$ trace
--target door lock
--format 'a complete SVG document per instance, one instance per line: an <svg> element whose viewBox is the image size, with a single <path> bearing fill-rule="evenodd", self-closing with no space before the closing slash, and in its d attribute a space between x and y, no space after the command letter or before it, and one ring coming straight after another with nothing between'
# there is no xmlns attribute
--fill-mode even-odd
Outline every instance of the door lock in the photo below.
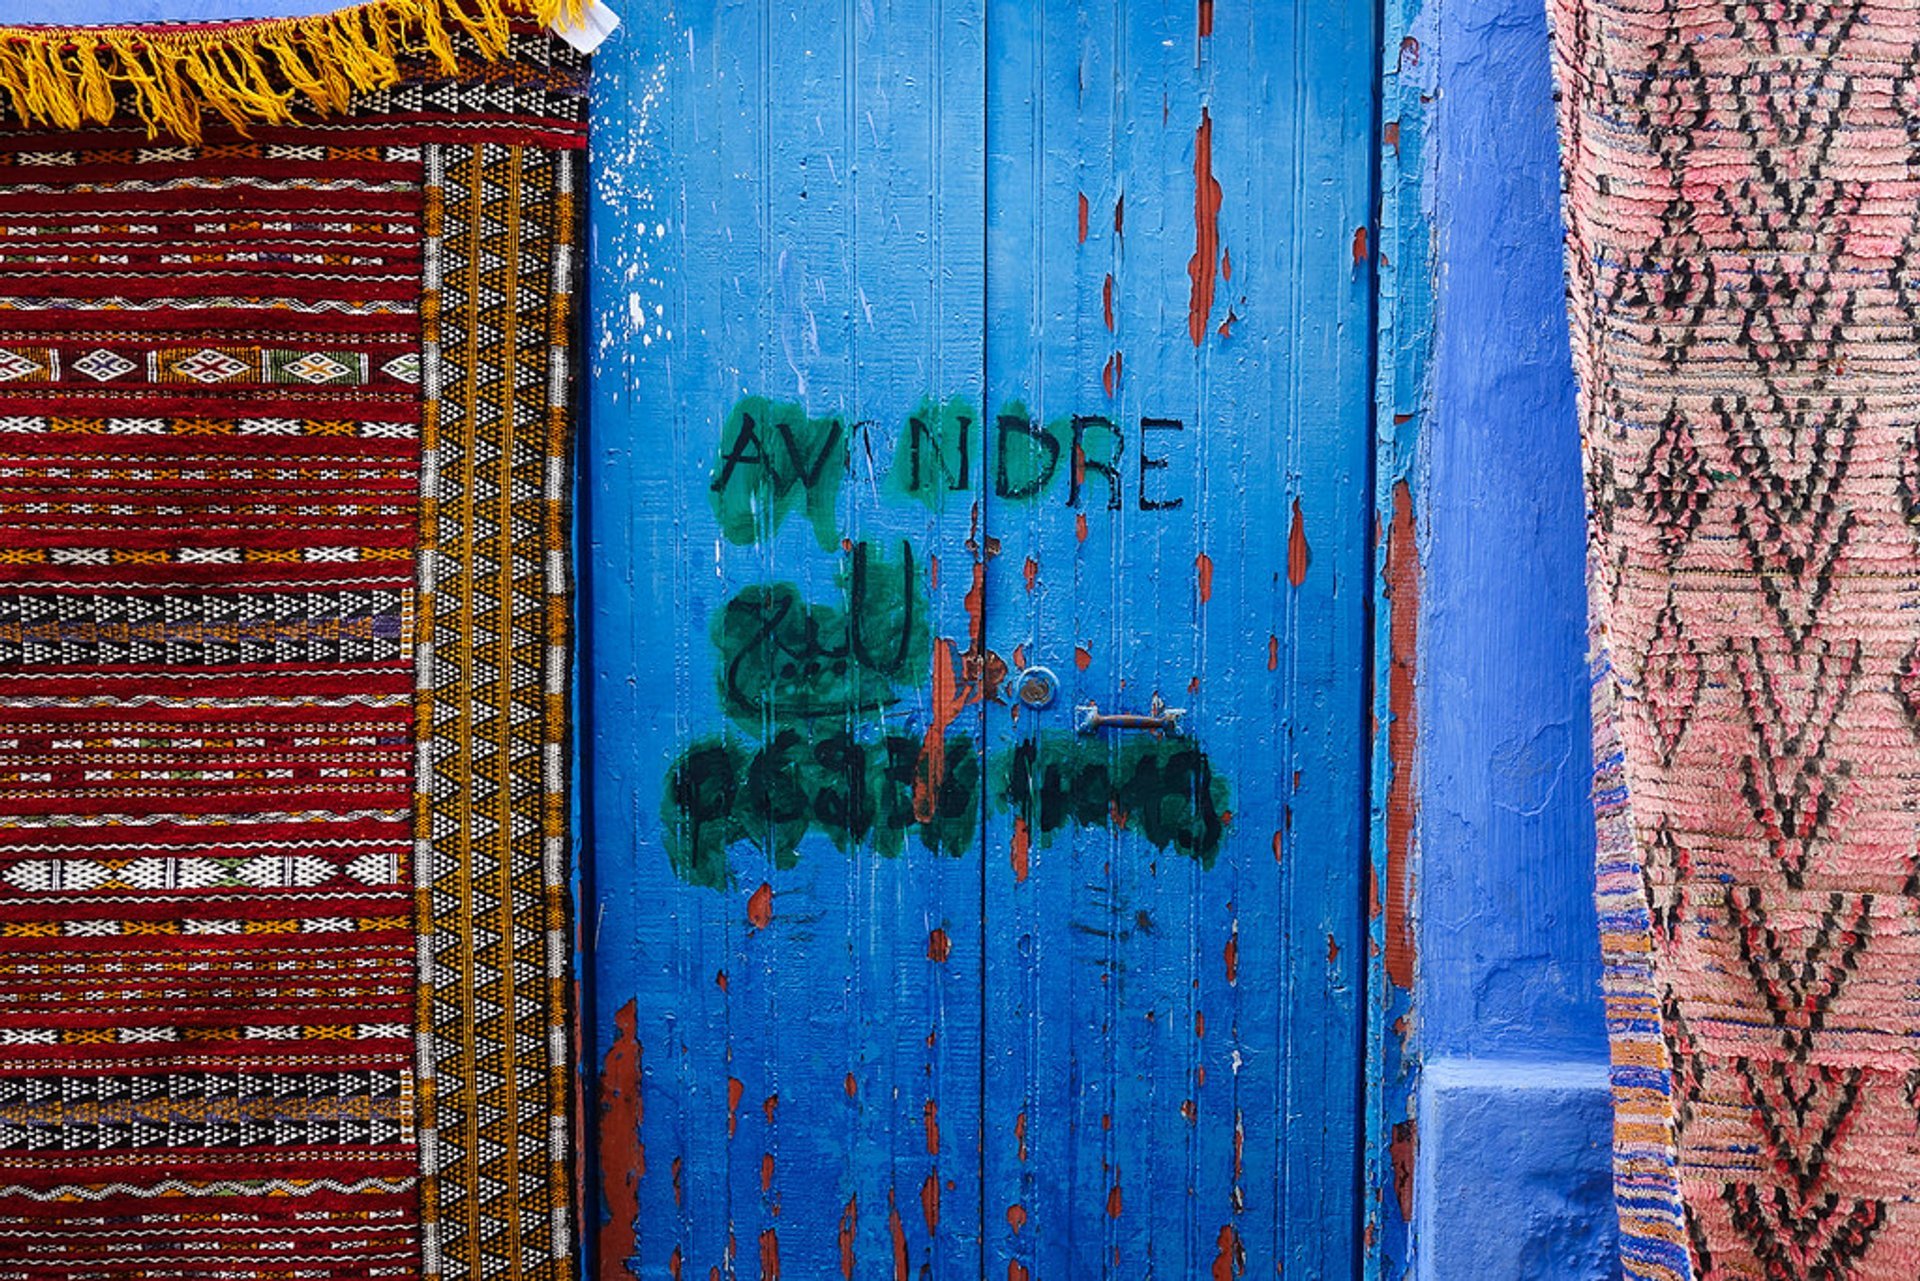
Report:
<svg viewBox="0 0 1920 1281"><path fill-rule="evenodd" d="M1018 682L1018 697L1022 703L1037 710L1051 705L1057 697L1059 686L1058 678L1051 670L1043 666L1031 666L1021 672Z"/></svg>

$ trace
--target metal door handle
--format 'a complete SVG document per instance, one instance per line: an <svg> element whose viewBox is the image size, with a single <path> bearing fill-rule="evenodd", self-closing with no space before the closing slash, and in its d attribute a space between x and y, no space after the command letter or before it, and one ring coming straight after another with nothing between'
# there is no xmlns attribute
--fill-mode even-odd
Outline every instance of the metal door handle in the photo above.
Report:
<svg viewBox="0 0 1920 1281"><path fill-rule="evenodd" d="M1096 703L1091 700L1076 706L1076 728L1081 735L1092 735L1104 729L1136 729L1164 733L1178 733L1180 719L1186 715L1186 708L1169 708L1157 692L1151 699L1148 713L1102 713Z"/></svg>

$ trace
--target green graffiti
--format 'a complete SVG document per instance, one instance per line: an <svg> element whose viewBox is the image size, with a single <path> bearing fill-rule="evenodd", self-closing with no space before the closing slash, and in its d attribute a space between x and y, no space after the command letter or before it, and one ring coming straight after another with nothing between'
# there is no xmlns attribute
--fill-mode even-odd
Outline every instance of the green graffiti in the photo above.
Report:
<svg viewBox="0 0 1920 1281"><path fill-rule="evenodd" d="M979 841L983 809L1016 815L1043 846L1068 826L1124 830L1211 867L1229 824L1229 788L1196 741L1180 737L1104 738L1051 730L1009 745L988 780L983 746L971 735L945 732L959 710L997 695L988 681L934 692L930 608L922 587L923 560L907 542L891 557L867 541L843 542L835 521L851 448L841 419L809 417L801 406L751 395L737 402L725 422L711 470L710 503L725 538L744 545L769 540L790 513L803 511L823 549L844 549L832 600L811 600L791 581L739 589L708 621L721 708L736 730L689 743L670 763L661 801L669 858L675 874L687 883L718 888L732 883L731 850L749 846L787 869L810 833L822 835L844 852L866 849L897 858L912 839L934 854L960 857ZM940 508L953 495L987 489L1000 500L1036 501L1066 486L1066 506L1120 509L1125 429L1106 416L1075 414L1040 424L1023 403L1011 400L986 424L965 400L929 398L908 416L883 487L890 497ZM1177 419L1141 418L1138 427L1138 502L1143 512L1178 508L1183 499L1166 494L1167 450L1185 426ZM890 732L893 710L912 695L938 704L926 733ZM984 672L1005 669L976 634L969 655Z"/></svg>
<svg viewBox="0 0 1920 1281"><path fill-rule="evenodd" d="M1068 825L1088 827L1119 825L1138 834L1159 849L1172 849L1210 868L1218 853L1228 819L1229 790L1225 779L1216 774L1206 753L1193 740L1180 737L1129 738L1121 741L1050 731L1016 744L996 772L995 802L1025 818L1044 845Z"/></svg>
<svg viewBox="0 0 1920 1281"><path fill-rule="evenodd" d="M1023 402L1016 400L1004 404L995 418L993 433L994 447L994 494L997 498L1016 501L1036 501L1046 496L1065 469L1062 464L1070 459L1071 431L1066 419L1040 426Z"/></svg>
<svg viewBox="0 0 1920 1281"><path fill-rule="evenodd" d="M799 845L810 831L823 834L845 853L867 846L886 858L901 855L911 834L928 851L958 858L978 838L982 755L970 735L925 739L892 733L865 743L846 730L778 729L757 751L723 736L701 740L682 753L669 772L664 803L669 857L676 874L690 883L717 888L732 883L728 851L736 845L752 846L783 869L796 865ZM1045 847L1068 827L1120 829L1210 867L1219 853L1230 817L1230 790L1198 743L1180 737L1115 740L1050 731L1013 744L995 773L989 800L995 812L1019 815Z"/></svg>
<svg viewBox="0 0 1920 1281"><path fill-rule="evenodd" d="M787 724L816 717L876 712L896 703L902 682L924 683L929 667L930 644L927 611L911 546L903 541L897 561L874 556L870 543L854 543L840 575L841 604L809 604L793 583L749 586L736 594L710 619L710 636L719 658L717 674L722 706L729 718L750 728Z"/></svg>
<svg viewBox="0 0 1920 1281"><path fill-rule="evenodd" d="M847 432L840 418L810 418L802 406L750 395L741 399L727 416L711 472L709 500L725 538L737 544L750 544L771 538L792 511L803 509L822 548L837 546L836 511L841 487L848 471L849 449Z"/></svg>
<svg viewBox="0 0 1920 1281"><path fill-rule="evenodd" d="M1120 509L1123 484L1119 468L1125 449L1125 432L1114 420L1102 415L1075 414L1040 424L1021 401L1007 402L996 415L993 432L994 496L1007 501L1037 501L1052 493L1063 475L1068 481L1067 507L1083 507L1083 492L1092 477L1105 485L1098 502L1108 510ZM1143 459L1143 471L1165 467L1164 459ZM1156 425L1174 420L1146 420Z"/></svg>
<svg viewBox="0 0 1920 1281"><path fill-rule="evenodd" d="M683 752L669 771L663 804L669 860L676 874L692 884L720 888L733 882L727 852L738 843L756 847L783 869L795 866L799 843L811 831L822 833L845 853L868 845L884 857L900 856L910 834L934 854L959 857L973 845L979 824L980 753L970 736L954 736L933 742L898 734L863 743L844 730L812 732L782 728L755 751L724 737L702 739Z"/></svg>
<svg viewBox="0 0 1920 1281"><path fill-rule="evenodd" d="M908 417L905 430L897 444L885 487L890 494L910 498L937 510L943 508L951 494L965 494L972 498L981 432L978 412L964 400L956 397L941 403L928 398Z"/></svg>

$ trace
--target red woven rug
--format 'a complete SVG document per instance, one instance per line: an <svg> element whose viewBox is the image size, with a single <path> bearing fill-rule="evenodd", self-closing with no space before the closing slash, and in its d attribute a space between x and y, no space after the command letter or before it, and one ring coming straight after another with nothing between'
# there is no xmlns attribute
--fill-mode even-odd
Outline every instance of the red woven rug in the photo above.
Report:
<svg viewBox="0 0 1920 1281"><path fill-rule="evenodd" d="M1911 4L1552 0L1561 83L1573 331L1591 514L1601 903L1616 1110L1616 1180L1626 1276L1779 1281L1912 1281L1920 1273L1920 746L1920 15Z"/></svg>
<svg viewBox="0 0 1920 1281"><path fill-rule="evenodd" d="M297 51L245 87L278 93L291 122L224 121L213 91L196 140L170 136L132 80L109 80L108 124L48 116L0 132L0 1278L559 1278L571 1275L564 744L567 625L566 479L575 198L584 126L584 61L533 21L515 26L478 1L428 34L375 5L354 21L393 40L391 86L296 92L300 71L325 79L291 23L120 33L138 45L198 39ZM0 30L0 81L25 45Z"/></svg>

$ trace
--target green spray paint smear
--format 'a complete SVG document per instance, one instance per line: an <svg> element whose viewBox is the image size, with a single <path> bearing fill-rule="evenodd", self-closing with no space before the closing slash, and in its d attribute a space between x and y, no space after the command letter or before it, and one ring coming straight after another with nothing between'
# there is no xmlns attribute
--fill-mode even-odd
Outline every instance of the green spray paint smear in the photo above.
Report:
<svg viewBox="0 0 1920 1281"><path fill-rule="evenodd" d="M711 473L709 500L725 538L743 546L771 538L791 512L803 508L822 548L837 546L836 507L849 462L848 434L840 418L812 418L798 404L772 401L762 395L741 398L726 419Z"/></svg>
<svg viewBox="0 0 1920 1281"><path fill-rule="evenodd" d="M1226 780L1214 773L1209 757L1193 740L1179 737L1111 739L1050 731L1015 744L996 772L995 801L1025 818L1044 846L1065 827L1123 826L1161 850L1170 848L1211 868L1223 839L1230 795Z"/></svg>
<svg viewBox="0 0 1920 1281"><path fill-rule="evenodd" d="M881 722L909 691L925 691L931 679L931 630L919 559L908 542L892 557L867 542L841 543L835 521L850 452L842 420L808 417L801 406L749 395L727 417L711 471L710 500L725 538L743 545L770 539L790 513L803 508L822 549L848 548L838 570L836 599L810 602L793 582L753 585L737 592L709 621L721 706L737 730L691 742L670 764L661 802L668 850L674 873L691 884L718 888L731 884L730 850L748 845L786 869L809 833L822 834L845 853L868 847L887 858L902 854L911 836L937 855L961 856L980 839L984 749L965 733L890 733ZM1230 790L1197 742L1181 737L1104 738L1049 731L1009 746L984 794L994 812L1018 814L1044 846L1068 826L1129 830L1155 846L1212 866L1224 837ZM1022 402L1010 401L985 425L964 399L926 400L908 417L885 482L886 494L940 508L953 496L987 488L1001 500L1035 501L1067 482L1069 504L1119 507L1124 433L1105 416L1075 414L1040 425Z"/></svg>
<svg viewBox="0 0 1920 1281"><path fill-rule="evenodd" d="M783 869L796 865L798 845L810 831L823 834L845 853L869 845L886 858L901 855L910 833L929 851L958 857L978 838L981 753L971 736L951 735L931 747L942 757L932 769L927 739L891 733L865 743L843 728L780 729L758 749L725 736L697 741L669 770L663 802L669 855L675 873L692 884L718 888L732 884L729 849L751 845ZM1050 732L1014 744L996 773L990 799L996 811L1021 814L1044 847L1067 827L1123 829L1211 868L1225 836L1230 790L1196 742L1181 738L1111 740Z"/></svg>
<svg viewBox="0 0 1920 1281"><path fill-rule="evenodd" d="M710 619L710 636L719 658L716 668L722 707L729 718L751 729L781 726L820 717L873 713L896 703L901 683L924 684L929 667L930 645L926 603L918 586L918 571L911 546L903 542L897 560L876 556L870 543L855 543L840 574L841 604L809 604L792 583L749 586L738 593Z"/></svg>
<svg viewBox="0 0 1920 1281"><path fill-rule="evenodd" d="M941 404L928 397L907 419L906 429L897 442L886 484L888 494L914 499L936 510L943 509L950 495L961 494L969 501L975 496L975 473L980 453L981 430L978 412L962 398L952 398Z"/></svg>
<svg viewBox="0 0 1920 1281"><path fill-rule="evenodd" d="M669 770L663 797L668 854L676 875L693 884L720 889L733 883L727 851L741 842L759 849L783 869L797 865L797 846L810 830L822 833L847 853L868 844L886 858L902 854L909 832L933 853L959 857L973 845L979 821L980 754L971 737L953 736L944 741L939 778L928 777L923 738L889 735L864 743L842 729L782 729L757 749L721 735L691 744Z"/></svg>

